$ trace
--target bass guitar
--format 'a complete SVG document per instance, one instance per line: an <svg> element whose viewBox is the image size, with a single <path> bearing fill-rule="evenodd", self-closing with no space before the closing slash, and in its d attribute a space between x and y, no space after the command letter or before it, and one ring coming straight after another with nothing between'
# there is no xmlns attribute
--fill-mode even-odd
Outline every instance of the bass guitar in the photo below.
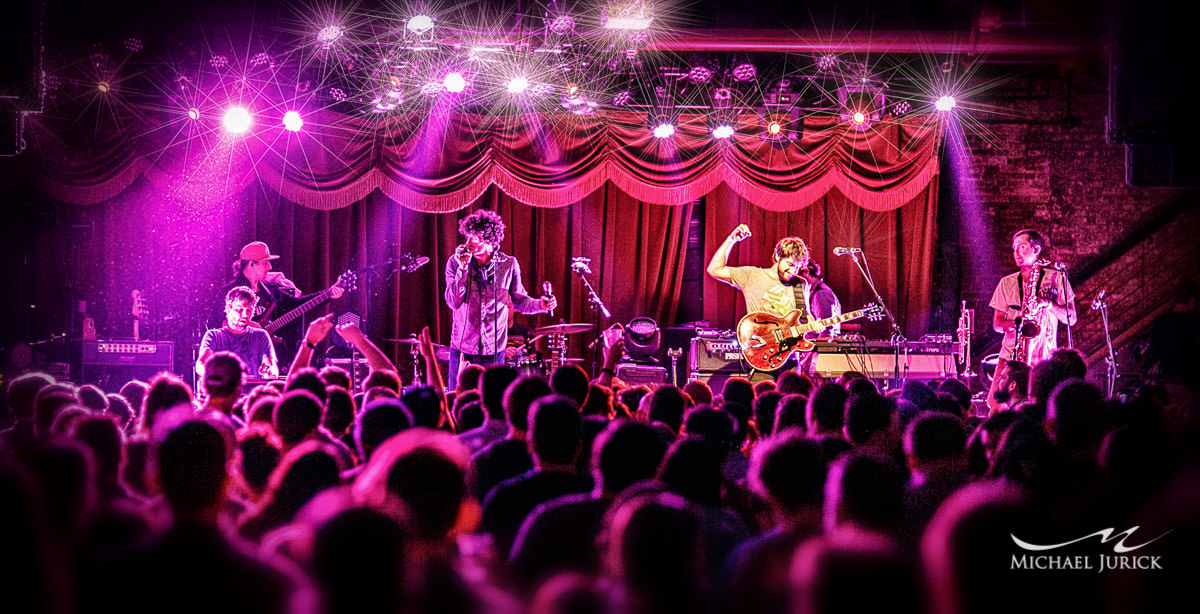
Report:
<svg viewBox="0 0 1200 614"><path fill-rule="evenodd" d="M262 324L262 328L273 335L278 330L329 299L332 291L332 287L318 293L308 300L280 316ZM357 278L354 272L348 270L339 276L334 286L338 286L348 292L356 290Z"/></svg>
<svg viewBox="0 0 1200 614"><path fill-rule="evenodd" d="M823 319L807 322L800 322L801 311L795 309L784 317L764 312L749 313L740 320L736 332L740 348L747 363L758 371L772 371L781 367L795 351L808 352L816 345L804 337L808 333L819 333L829 326L864 317L876 322L885 315L879 304L871 304L859 310Z"/></svg>

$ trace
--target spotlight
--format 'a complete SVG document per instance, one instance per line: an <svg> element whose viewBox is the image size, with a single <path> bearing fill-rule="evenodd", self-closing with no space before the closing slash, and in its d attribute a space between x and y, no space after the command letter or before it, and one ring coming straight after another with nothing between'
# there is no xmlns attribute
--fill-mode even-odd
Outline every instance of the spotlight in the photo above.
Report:
<svg viewBox="0 0 1200 614"><path fill-rule="evenodd" d="M343 27L336 25L329 25L324 27L318 32L317 37L318 42L324 47L328 48L335 42L342 37L344 31Z"/></svg>
<svg viewBox="0 0 1200 614"><path fill-rule="evenodd" d="M444 77L443 85L447 91L454 93L458 93L463 91L467 84L462 74L458 72L451 72Z"/></svg>
<svg viewBox="0 0 1200 614"><path fill-rule="evenodd" d="M569 33L574 30L575 25L575 21L573 17L567 14L560 14L552 19L549 23L548 28L552 33L559 35L564 35Z"/></svg>
<svg viewBox="0 0 1200 614"><path fill-rule="evenodd" d="M342 88L338 87L331 87L328 93L330 97L339 102L346 100L347 96L346 92Z"/></svg>
<svg viewBox="0 0 1200 614"><path fill-rule="evenodd" d="M652 22L652 9L646 0L609 0L601 10L601 21L605 29L630 30L646 30Z"/></svg>
<svg viewBox="0 0 1200 614"><path fill-rule="evenodd" d="M232 107L225 112L223 119L223 124L227 131L233 134L240 134L244 133L249 129L252 122L252 117L248 110L243 107Z"/></svg>
<svg viewBox="0 0 1200 614"><path fill-rule="evenodd" d="M111 91L111 87L108 81L101 81L97 83L97 88L100 93L106 94Z"/></svg>
<svg viewBox="0 0 1200 614"><path fill-rule="evenodd" d="M702 66L696 66L691 68L688 74L688 80L695 84L702 84L708 82L712 76L712 72L709 68Z"/></svg>
<svg viewBox="0 0 1200 614"><path fill-rule="evenodd" d="M661 331L656 321L649 317L642 316L632 319L624 328L624 350L634 362L657 362L655 355L661 346Z"/></svg>
<svg viewBox="0 0 1200 614"><path fill-rule="evenodd" d="M942 112L946 112L956 107L956 100L953 96L947 95L943 95L935 101L934 105L937 111Z"/></svg>
<svg viewBox="0 0 1200 614"><path fill-rule="evenodd" d="M734 128L730 125L726 123L722 123L712 128L712 136L716 139L727 139L732 137L735 132Z"/></svg>
<svg viewBox="0 0 1200 614"><path fill-rule="evenodd" d="M406 29L415 34L424 34L434 27L434 22L432 17L422 14L410 18L406 23Z"/></svg>
<svg viewBox="0 0 1200 614"><path fill-rule="evenodd" d="M663 120L655 125L652 131L654 136L657 138L663 139L671 137L675 132L675 126L667 120Z"/></svg>
<svg viewBox="0 0 1200 614"><path fill-rule="evenodd" d="M911 109L911 104L906 100L902 100L893 105L893 115L896 117L900 117L906 115Z"/></svg>
<svg viewBox="0 0 1200 614"><path fill-rule="evenodd" d="M733 70L732 75L735 81L743 82L755 80L757 72L756 68L753 64L747 63L743 63L736 66Z"/></svg>
<svg viewBox="0 0 1200 614"><path fill-rule="evenodd" d="M187 115L190 120L198 120L200 116L200 112L197 108L193 107L187 111Z"/></svg>
<svg viewBox="0 0 1200 614"><path fill-rule="evenodd" d="M578 83L568 83L565 88L565 93L569 96L574 96L578 94L579 88Z"/></svg>
<svg viewBox="0 0 1200 614"><path fill-rule="evenodd" d="M853 114L851 119L854 124L859 125L863 124L866 120L866 115L861 111L855 111Z"/></svg>
<svg viewBox="0 0 1200 614"><path fill-rule="evenodd" d="M779 134L782 130L782 124L777 121L770 121L767 125L767 131L770 135L774 136Z"/></svg>
<svg viewBox="0 0 1200 614"><path fill-rule="evenodd" d="M511 79L507 84L507 88L508 92L515 94L523 93L527 88L529 84L527 78L520 76L518 76Z"/></svg>
<svg viewBox="0 0 1200 614"><path fill-rule="evenodd" d="M633 98L631 91L627 90L615 94L612 102L614 106L627 106L632 102Z"/></svg>
<svg viewBox="0 0 1200 614"><path fill-rule="evenodd" d="M283 117L283 125L288 131L295 132L300 131L303 125L303 121L298 112L293 110L288 110Z"/></svg>
<svg viewBox="0 0 1200 614"><path fill-rule="evenodd" d="M837 56L833 54L823 54L825 55L818 56L816 60L816 66L819 72L827 72L833 70L836 66L838 62Z"/></svg>

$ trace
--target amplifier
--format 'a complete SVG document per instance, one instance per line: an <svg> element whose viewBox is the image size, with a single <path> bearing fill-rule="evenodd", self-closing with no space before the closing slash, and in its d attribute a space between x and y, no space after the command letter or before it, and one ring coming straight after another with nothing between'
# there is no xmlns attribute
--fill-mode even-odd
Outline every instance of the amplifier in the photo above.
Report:
<svg viewBox="0 0 1200 614"><path fill-rule="evenodd" d="M688 356L688 364L689 372L723 372L727 373L732 372L740 373L750 370L743 361L739 343L735 335L727 334L717 336L700 334L698 330L698 336L691 338Z"/></svg>
<svg viewBox="0 0 1200 614"><path fill-rule="evenodd" d="M107 392L117 392L127 382L134 379L147 381L160 371L174 369L174 344L170 342L119 340L121 341L82 341L80 377L80 384L96 384Z"/></svg>

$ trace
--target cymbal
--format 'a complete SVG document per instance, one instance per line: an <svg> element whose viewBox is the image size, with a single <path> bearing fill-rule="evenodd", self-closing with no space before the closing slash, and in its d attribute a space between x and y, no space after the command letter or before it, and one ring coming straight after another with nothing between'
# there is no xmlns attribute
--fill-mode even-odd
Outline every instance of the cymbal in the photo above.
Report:
<svg viewBox="0 0 1200 614"><path fill-rule="evenodd" d="M593 328L593 324L575 323L563 323L541 327L530 331L529 335L534 336L554 334L570 334L586 332Z"/></svg>
<svg viewBox="0 0 1200 614"><path fill-rule="evenodd" d="M400 338L398 339L385 339L384 341L388 342L404 344L409 345L419 345L419 340L415 338ZM436 343L432 343L433 348L444 348L448 346Z"/></svg>

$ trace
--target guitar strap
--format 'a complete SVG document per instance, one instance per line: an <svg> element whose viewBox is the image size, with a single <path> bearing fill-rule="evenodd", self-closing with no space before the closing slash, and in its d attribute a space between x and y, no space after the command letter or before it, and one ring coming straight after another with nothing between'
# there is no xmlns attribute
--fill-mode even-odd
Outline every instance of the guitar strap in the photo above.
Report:
<svg viewBox="0 0 1200 614"><path fill-rule="evenodd" d="M803 281L799 281L792 286L793 290L795 308L801 312L800 322L808 322L809 318L808 306L806 298L806 285Z"/></svg>

